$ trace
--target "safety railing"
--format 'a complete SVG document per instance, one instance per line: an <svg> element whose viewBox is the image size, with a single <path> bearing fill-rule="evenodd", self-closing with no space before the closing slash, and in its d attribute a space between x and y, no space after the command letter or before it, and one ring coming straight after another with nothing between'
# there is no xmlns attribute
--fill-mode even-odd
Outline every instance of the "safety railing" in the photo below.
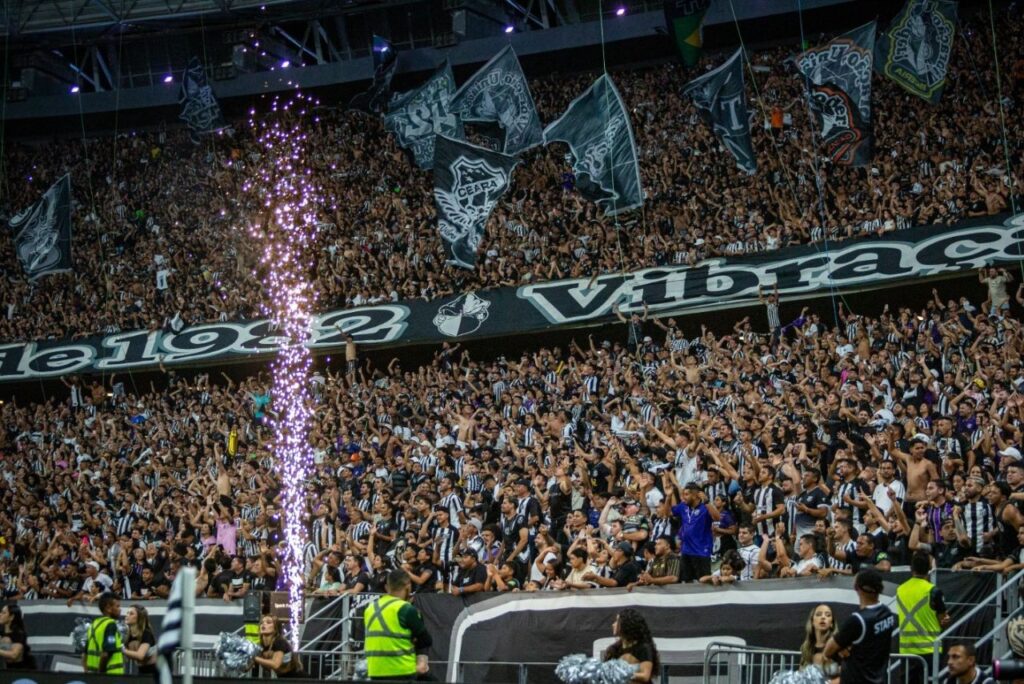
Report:
<svg viewBox="0 0 1024 684"><path fill-rule="evenodd" d="M704 659L703 684L768 684L775 675L780 672L800 670L801 653L792 651L714 642L706 646ZM922 656L893 654L887 669L887 684L921 684L927 663Z"/></svg>
<svg viewBox="0 0 1024 684"><path fill-rule="evenodd" d="M1021 589L1024 578L1024 569L1007 579L998 574L996 590L951 624L937 637L933 651L932 672L936 673L935 681L944 681L948 673L948 667L943 667L941 660L946 648L956 642L971 642L977 652L979 662L988 662L996 659L1009 657L1011 653L1008 647L1005 630L1008 622L1022 612ZM981 635L964 634L964 628L970 623L976 621L979 615L986 615L991 612L991 627Z"/></svg>

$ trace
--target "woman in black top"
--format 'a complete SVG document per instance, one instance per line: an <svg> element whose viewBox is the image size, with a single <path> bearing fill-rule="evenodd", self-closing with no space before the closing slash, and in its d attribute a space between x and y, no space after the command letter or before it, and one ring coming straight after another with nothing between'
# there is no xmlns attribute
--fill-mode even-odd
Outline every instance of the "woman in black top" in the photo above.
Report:
<svg viewBox="0 0 1024 684"><path fill-rule="evenodd" d="M836 631L836 627L831 607L826 604L820 604L814 608L807 618L805 629L805 639L801 647L801 656L800 667L803 668L809 665L823 667L826 663L823 653L828 640Z"/></svg>
<svg viewBox="0 0 1024 684"><path fill-rule="evenodd" d="M156 640L150 624L147 609L138 605L134 605L128 609L125 619L128 630L128 634L122 655L137 665L139 674L156 674Z"/></svg>
<svg viewBox="0 0 1024 684"><path fill-rule="evenodd" d="M275 673L278 678L287 677L301 677L303 672L300 660L294 653L290 642L283 635L278 621L273 615L265 615L260 619L259 630L261 653L254 658L254 664L260 667Z"/></svg>
<svg viewBox="0 0 1024 684"><path fill-rule="evenodd" d="M6 665L6 669L23 670L35 670L35 663L28 645L23 616L19 606L9 604L0 609L0 657Z"/></svg>
<svg viewBox="0 0 1024 684"><path fill-rule="evenodd" d="M654 680L660 664L658 653L646 621L635 609L625 609L618 614L613 625L613 635L619 638L605 651L604 660L621 659L639 666L631 681L640 684L646 684Z"/></svg>

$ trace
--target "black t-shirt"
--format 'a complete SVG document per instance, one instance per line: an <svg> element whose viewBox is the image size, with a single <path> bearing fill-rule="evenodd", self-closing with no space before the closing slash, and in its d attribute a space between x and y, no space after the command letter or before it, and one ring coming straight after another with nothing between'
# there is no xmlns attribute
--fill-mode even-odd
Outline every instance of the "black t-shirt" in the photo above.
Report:
<svg viewBox="0 0 1024 684"><path fill-rule="evenodd" d="M146 660L149 664L142 664L137 667L140 674L156 674L157 670L155 662L156 648L156 641L153 633L149 628L143 632L140 639L129 639L126 645L130 650L136 650L142 644L148 644Z"/></svg>
<svg viewBox="0 0 1024 684"><path fill-rule="evenodd" d="M630 560L614 570L613 578L617 587L624 587L638 580L640 572L640 567L634 561Z"/></svg>
<svg viewBox="0 0 1024 684"><path fill-rule="evenodd" d="M853 552L849 560L854 575L863 568L870 568L874 567L879 563L888 559L888 554L882 551L875 550L870 557L862 557Z"/></svg>
<svg viewBox="0 0 1024 684"><path fill-rule="evenodd" d="M359 572L357 575L344 579L343 584L346 589L351 589L355 588L357 584L361 584L364 592L370 587L370 580L368 576L365 572Z"/></svg>
<svg viewBox="0 0 1024 684"><path fill-rule="evenodd" d="M27 634L23 631L13 631L8 633L4 633L3 636L9 638L12 644L22 644L22 658L17 662L7 662L6 669L23 670L30 670L35 669L36 665L29 646L27 642Z"/></svg>
<svg viewBox="0 0 1024 684"><path fill-rule="evenodd" d="M277 672L277 677L297 677L302 675L302 669L298 660L293 653L291 645L288 640L282 637L278 637L272 644L269 649L263 650L261 655L268 658L273 657L273 652L281 652L284 654L280 671Z"/></svg>
<svg viewBox="0 0 1024 684"><path fill-rule="evenodd" d="M455 585L459 587L464 587L479 583L482 585L486 580L487 575L486 570L481 564L477 563L474 568L468 571L460 568L456 577Z"/></svg>
<svg viewBox="0 0 1024 684"><path fill-rule="evenodd" d="M897 626L897 617L884 604L876 604L867 608L855 611L840 627L834 638L837 644L843 649L850 648L850 655L842 662L841 684L883 684L886 680L887 669L891 648L892 634Z"/></svg>
<svg viewBox="0 0 1024 684"><path fill-rule="evenodd" d="M431 573L428 580L422 584L413 583L412 586L413 593L425 593L436 592L436 584L438 576L438 569L432 562L428 561L426 563L418 564L413 567L413 573L420 577L427 572Z"/></svg>

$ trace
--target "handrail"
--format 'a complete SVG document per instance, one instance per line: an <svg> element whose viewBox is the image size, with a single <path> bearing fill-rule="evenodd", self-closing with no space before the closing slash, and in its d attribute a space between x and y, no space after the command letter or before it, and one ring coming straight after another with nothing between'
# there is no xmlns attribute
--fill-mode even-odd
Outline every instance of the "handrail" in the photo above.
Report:
<svg viewBox="0 0 1024 684"><path fill-rule="evenodd" d="M327 611L335 608L339 603L343 604L351 598L349 594L336 597L324 606L313 614L305 618L304 624L316 619L320 619L320 616ZM310 646L320 641L330 630L326 630L300 646L300 652L305 652L310 650Z"/></svg>
<svg viewBox="0 0 1024 684"><path fill-rule="evenodd" d="M1006 625L1012 620L1021 615L1024 610L1024 606L1020 606L1009 612L1009 614L996 624L986 633L979 637L960 637L969 640L973 639L975 649L993 640L999 635L1004 632ZM948 674L948 664L935 674L936 681L943 681ZM999 655L992 651L993 661ZM1007 658L1007 653L1002 656Z"/></svg>
<svg viewBox="0 0 1024 684"><path fill-rule="evenodd" d="M1009 588L1016 592L1024 578L1024 570L1021 570L1008 579L1004 579L1001 574L996 578L999 585L997 589L974 607L951 624L935 638L933 643L932 666L932 672L937 672L941 669L940 665L942 645L945 640L956 636L955 631L981 611L994 606L997 613L995 622L1001 622L999 614L1001 607L1001 603Z"/></svg>
<svg viewBox="0 0 1024 684"><path fill-rule="evenodd" d="M712 670L712 663L722 655L751 656L759 655L772 657L766 663L746 663L755 667L790 667L797 670L802 655L799 651L753 646L722 642L711 642L705 647L702 679L704 684L711 684ZM920 655L892 653L889 657L889 664L887 668L888 681L892 682L894 673L902 673L902 681L906 684L920 684L913 679L916 675L914 668L909 667L911 663L917 663L921 672L925 671L928 662ZM667 681L663 670L662 677L663 681ZM720 677L721 673L719 669L715 674Z"/></svg>

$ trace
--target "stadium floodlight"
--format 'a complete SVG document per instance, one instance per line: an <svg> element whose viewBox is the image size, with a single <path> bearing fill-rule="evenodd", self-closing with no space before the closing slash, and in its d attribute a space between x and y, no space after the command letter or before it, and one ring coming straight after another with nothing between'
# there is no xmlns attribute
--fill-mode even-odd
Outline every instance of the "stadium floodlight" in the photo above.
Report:
<svg viewBox="0 0 1024 684"><path fill-rule="evenodd" d="M625 15L627 11L625 7L623 6L619 6L615 11L615 15L619 17L621 17Z"/></svg>
<svg viewBox="0 0 1024 684"><path fill-rule="evenodd" d="M510 25L506 25L504 29L504 33L509 34L513 33L515 31L515 27L513 25L509 24Z"/></svg>
<svg viewBox="0 0 1024 684"><path fill-rule="evenodd" d="M168 84L172 83L173 81L173 76L169 74L163 78L163 83Z"/></svg>
<svg viewBox="0 0 1024 684"><path fill-rule="evenodd" d="M75 85L70 88L70 93L73 94L78 94L80 91L80 87L77 85Z"/></svg>
<svg viewBox="0 0 1024 684"><path fill-rule="evenodd" d="M282 69L284 69L289 68L291 64L290 62L291 61L286 59L282 61L280 65Z"/></svg>

